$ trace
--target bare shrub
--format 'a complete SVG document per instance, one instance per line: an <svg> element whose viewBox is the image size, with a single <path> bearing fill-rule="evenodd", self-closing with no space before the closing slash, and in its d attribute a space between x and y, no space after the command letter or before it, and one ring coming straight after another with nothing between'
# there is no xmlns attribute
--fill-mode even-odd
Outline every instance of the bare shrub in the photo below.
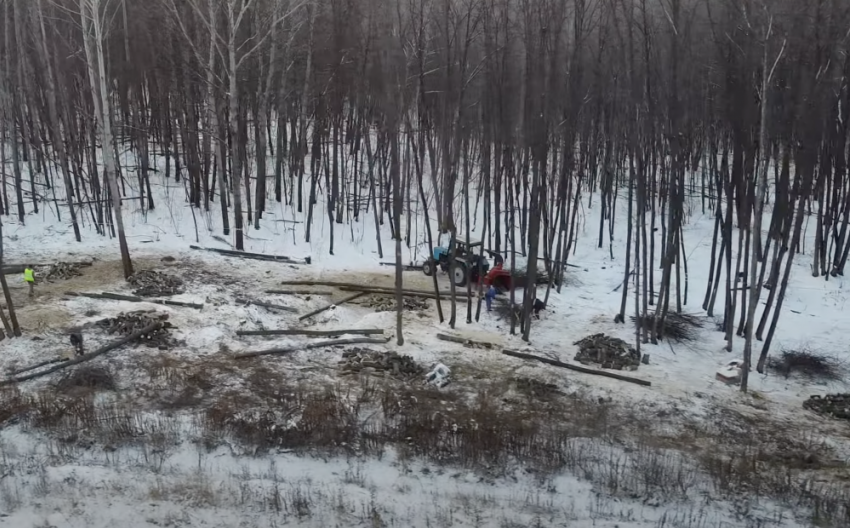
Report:
<svg viewBox="0 0 850 528"><path fill-rule="evenodd" d="M779 356L769 358L768 363L769 369L788 378L791 374L813 381L836 381L842 379L843 375L841 362L836 358L828 355L815 352L807 348L803 348L799 350L782 350Z"/></svg>

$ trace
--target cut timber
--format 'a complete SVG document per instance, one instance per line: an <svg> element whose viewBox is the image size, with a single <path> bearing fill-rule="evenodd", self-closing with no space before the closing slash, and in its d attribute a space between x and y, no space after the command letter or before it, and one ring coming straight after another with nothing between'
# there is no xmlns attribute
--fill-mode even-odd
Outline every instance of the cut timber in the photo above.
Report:
<svg viewBox="0 0 850 528"><path fill-rule="evenodd" d="M362 337L357 338L329 340L305 344L301 344L288 347L251 352L236 355L235 358L240 359L255 357L266 355L280 355L308 349L321 348L333 346L356 344L386 344L390 338L383 339L375 338Z"/></svg>
<svg viewBox="0 0 850 528"><path fill-rule="evenodd" d="M298 290L266 290L265 293L267 294L280 295L307 295L328 296L333 295L333 292L325 291Z"/></svg>
<svg viewBox="0 0 850 528"><path fill-rule="evenodd" d="M502 353L506 355L522 359L535 360L546 364L587 374L596 375L606 377L636 384L643 386L651 386L651 382L614 373L581 367L542 357L518 352L510 350L503 350Z"/></svg>
<svg viewBox="0 0 850 528"><path fill-rule="evenodd" d="M0 385L7 385L13 383L19 383L42 377L71 366L86 362L100 356L161 328L163 323L157 322L138 331L104 346L95 351L64 362L45 370L39 372L5 380L0 383Z"/></svg>
<svg viewBox="0 0 850 528"><path fill-rule="evenodd" d="M282 256L252 253L242 251L211 248L205 248L194 245L190 245L190 249L213 252L226 256L256 260L277 262L281 262L289 264L311 264L311 257L308 256L301 260L294 259L287 256Z"/></svg>
<svg viewBox="0 0 850 528"><path fill-rule="evenodd" d="M97 294L93 293L65 292L65 296L82 297L103 300L111 300L133 302L139 303L144 302L155 304L173 306L184 307L202 310L205 305L192 303L160 299L148 299L140 297L117 294L105 292Z"/></svg>
<svg viewBox="0 0 850 528"><path fill-rule="evenodd" d="M292 313L298 313L297 309L291 307L262 302L254 300L248 299L236 299L236 302L240 304L250 305L254 305L273 310L279 310L286 311Z"/></svg>
<svg viewBox="0 0 850 528"><path fill-rule="evenodd" d="M303 320L312 317L321 313L333 307L349 302L365 295L365 292L358 292L355 294L350 296L340 300L340 301L333 303L327 305L314 311L299 317L299 320Z"/></svg>
<svg viewBox="0 0 850 528"><path fill-rule="evenodd" d="M281 335L294 336L298 335L316 337L323 337L347 335L376 335L385 333L383 329L351 329L329 330L310 330L288 329L270 330L236 331L237 336L270 336Z"/></svg>
<svg viewBox="0 0 850 528"><path fill-rule="evenodd" d="M477 341L470 339L441 333L437 333L436 336L439 340L447 341L461 344L466 345L474 345L481 346L487 348L492 348L498 345L490 342Z"/></svg>

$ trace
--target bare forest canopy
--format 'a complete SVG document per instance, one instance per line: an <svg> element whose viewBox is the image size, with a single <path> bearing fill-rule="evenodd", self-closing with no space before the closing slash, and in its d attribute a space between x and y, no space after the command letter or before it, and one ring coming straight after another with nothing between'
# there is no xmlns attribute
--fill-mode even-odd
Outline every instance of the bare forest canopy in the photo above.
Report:
<svg viewBox="0 0 850 528"><path fill-rule="evenodd" d="M307 214L306 237L315 214L339 223L367 213L402 240L404 215L409 245L412 204L421 203L443 232L468 230L471 216L483 210L483 236L494 251L528 253L530 270L540 254L558 278L576 237L577 214L584 200L599 200L598 245L612 245L617 200L628 200L628 236L621 322L633 273L634 311L652 319L648 306L657 306L656 331L637 328L639 341L655 340L671 302L681 311L684 256L683 224L693 205L716 217L713 259L702 306L712 314L719 289L729 347L734 329L751 343L771 323L759 367L769 346L795 254L800 253L803 217L817 217L814 275L842 274L850 250L847 151L850 2L817 0L158 0L1 0L0 137L4 145L2 213L26 222L26 214L48 206L81 237L79 223L88 221L103 235L117 232L128 275L133 270L123 232L122 201L156 208L150 180L170 178L183 183L186 199L195 209L220 213L223 230L242 250L244 223L258 227L272 200ZM773 286L760 319L754 311L764 282ZM762 222L765 202L772 214Z"/></svg>

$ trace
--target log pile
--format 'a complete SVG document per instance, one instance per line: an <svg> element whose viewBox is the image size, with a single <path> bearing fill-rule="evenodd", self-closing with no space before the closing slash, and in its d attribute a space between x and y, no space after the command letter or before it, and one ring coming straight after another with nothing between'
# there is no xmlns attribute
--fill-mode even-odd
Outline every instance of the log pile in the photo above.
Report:
<svg viewBox="0 0 850 528"><path fill-rule="evenodd" d="M850 394L844 393L842 394L829 394L824 396L816 395L811 396L808 400L804 401L803 408L821 415L841 419L850 420Z"/></svg>
<svg viewBox="0 0 850 528"><path fill-rule="evenodd" d="M374 295L365 299L361 304L367 307L372 308L377 312L394 312L397 308L395 298L387 295ZM403 297L403 309L406 311L419 311L426 310L430 307L425 299L413 297Z"/></svg>
<svg viewBox="0 0 850 528"><path fill-rule="evenodd" d="M149 348L157 348L161 350L167 350L177 345L177 341L171 336L171 329L176 328L168 321L168 314L160 313L153 311L137 311L126 313L122 313L113 318L107 318L96 322L95 325L111 335L116 334L127 336L157 323L161 324L154 330L139 336L138 342L143 343Z"/></svg>
<svg viewBox="0 0 850 528"><path fill-rule="evenodd" d="M410 379L420 376L425 370L409 356L403 355L390 351L383 352L360 348L354 348L344 352L339 363L342 370L347 373L380 373L400 379Z"/></svg>
<svg viewBox="0 0 850 528"><path fill-rule="evenodd" d="M62 280L68 280L73 278L83 276L81 269L84 266L80 263L68 263L58 262L53 264L34 268L35 275L37 280L50 283Z"/></svg>
<svg viewBox="0 0 850 528"><path fill-rule="evenodd" d="M134 295L142 297L152 297L176 295L184 293L183 282L180 278L151 270L143 270L132 275L127 281L136 288L133 292Z"/></svg>
<svg viewBox="0 0 850 528"><path fill-rule="evenodd" d="M602 368L618 370L636 370L640 364L640 356L636 350L623 340L598 333L573 343L580 348L574 359L583 364L599 364Z"/></svg>

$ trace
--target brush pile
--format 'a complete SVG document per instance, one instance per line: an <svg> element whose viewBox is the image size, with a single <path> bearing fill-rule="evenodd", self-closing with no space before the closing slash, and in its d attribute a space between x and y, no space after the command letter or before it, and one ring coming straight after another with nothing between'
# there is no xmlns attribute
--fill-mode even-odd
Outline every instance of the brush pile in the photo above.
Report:
<svg viewBox="0 0 850 528"><path fill-rule="evenodd" d="M396 311L396 298L392 295L375 295L365 299L362 303L362 305L372 308L377 312L392 312ZM427 300L421 298L407 297L403 297L403 309L407 311L416 311L427 310L429 306Z"/></svg>
<svg viewBox="0 0 850 528"><path fill-rule="evenodd" d="M134 295L141 297L156 297L176 295L184 292L182 280L176 277L155 271L149 270L143 270L132 275L127 281L136 288L133 292Z"/></svg>
<svg viewBox="0 0 850 528"><path fill-rule="evenodd" d="M824 396L814 395L803 403L803 408L818 414L840 419L850 420L850 394L829 394Z"/></svg>
<svg viewBox="0 0 850 528"><path fill-rule="evenodd" d="M395 352L383 352L360 348L353 348L344 352L339 364L344 372L351 373L363 372L374 373L380 373L400 379L408 379L416 377L425 371L409 356L399 354Z"/></svg>
<svg viewBox="0 0 850 528"><path fill-rule="evenodd" d="M787 378L792 374L806 379L810 381L836 381L842 378L841 365L837 359L813 352L807 349L800 350L783 350L779 357L771 357L768 361L768 368L773 371L782 375Z"/></svg>
<svg viewBox="0 0 850 528"><path fill-rule="evenodd" d="M621 339L610 337L602 333L592 335L574 343L579 348L579 352L575 355L575 360L583 364L599 364L602 368L618 370L636 370L640 364L640 356L637 351Z"/></svg>
<svg viewBox="0 0 850 528"><path fill-rule="evenodd" d="M704 319L698 315L681 313L670 312L666 316L663 322L663 328L659 328L659 335L655 336L659 339L669 338L677 342L693 341L697 338L698 334L697 330L703 327ZM640 316L640 323L641 327L649 332L656 331L656 315L653 313L646 316ZM635 316L631 316L631 321L637 325L638 320Z"/></svg>
<svg viewBox="0 0 850 528"><path fill-rule="evenodd" d="M163 323L159 329L140 337L137 343L143 343L149 348L157 348L161 350L167 350L178 344L171 336L171 329L175 328L171 323L167 322L168 314L164 314L153 311L135 311L127 313L121 313L117 317L104 319L96 322L96 326L104 330L110 335L115 334L126 336L143 329L152 324L159 322Z"/></svg>
<svg viewBox="0 0 850 528"><path fill-rule="evenodd" d="M56 388L64 393L78 389L94 389L108 391L114 391L116 386L113 374L107 369L103 367L93 366L81 366L65 374L56 384Z"/></svg>
<svg viewBox="0 0 850 528"><path fill-rule="evenodd" d="M81 270L83 266L77 263L68 263L58 262L50 265L36 267L34 270L37 280L45 282L53 282L63 280L68 280L75 277L79 277L83 275Z"/></svg>

